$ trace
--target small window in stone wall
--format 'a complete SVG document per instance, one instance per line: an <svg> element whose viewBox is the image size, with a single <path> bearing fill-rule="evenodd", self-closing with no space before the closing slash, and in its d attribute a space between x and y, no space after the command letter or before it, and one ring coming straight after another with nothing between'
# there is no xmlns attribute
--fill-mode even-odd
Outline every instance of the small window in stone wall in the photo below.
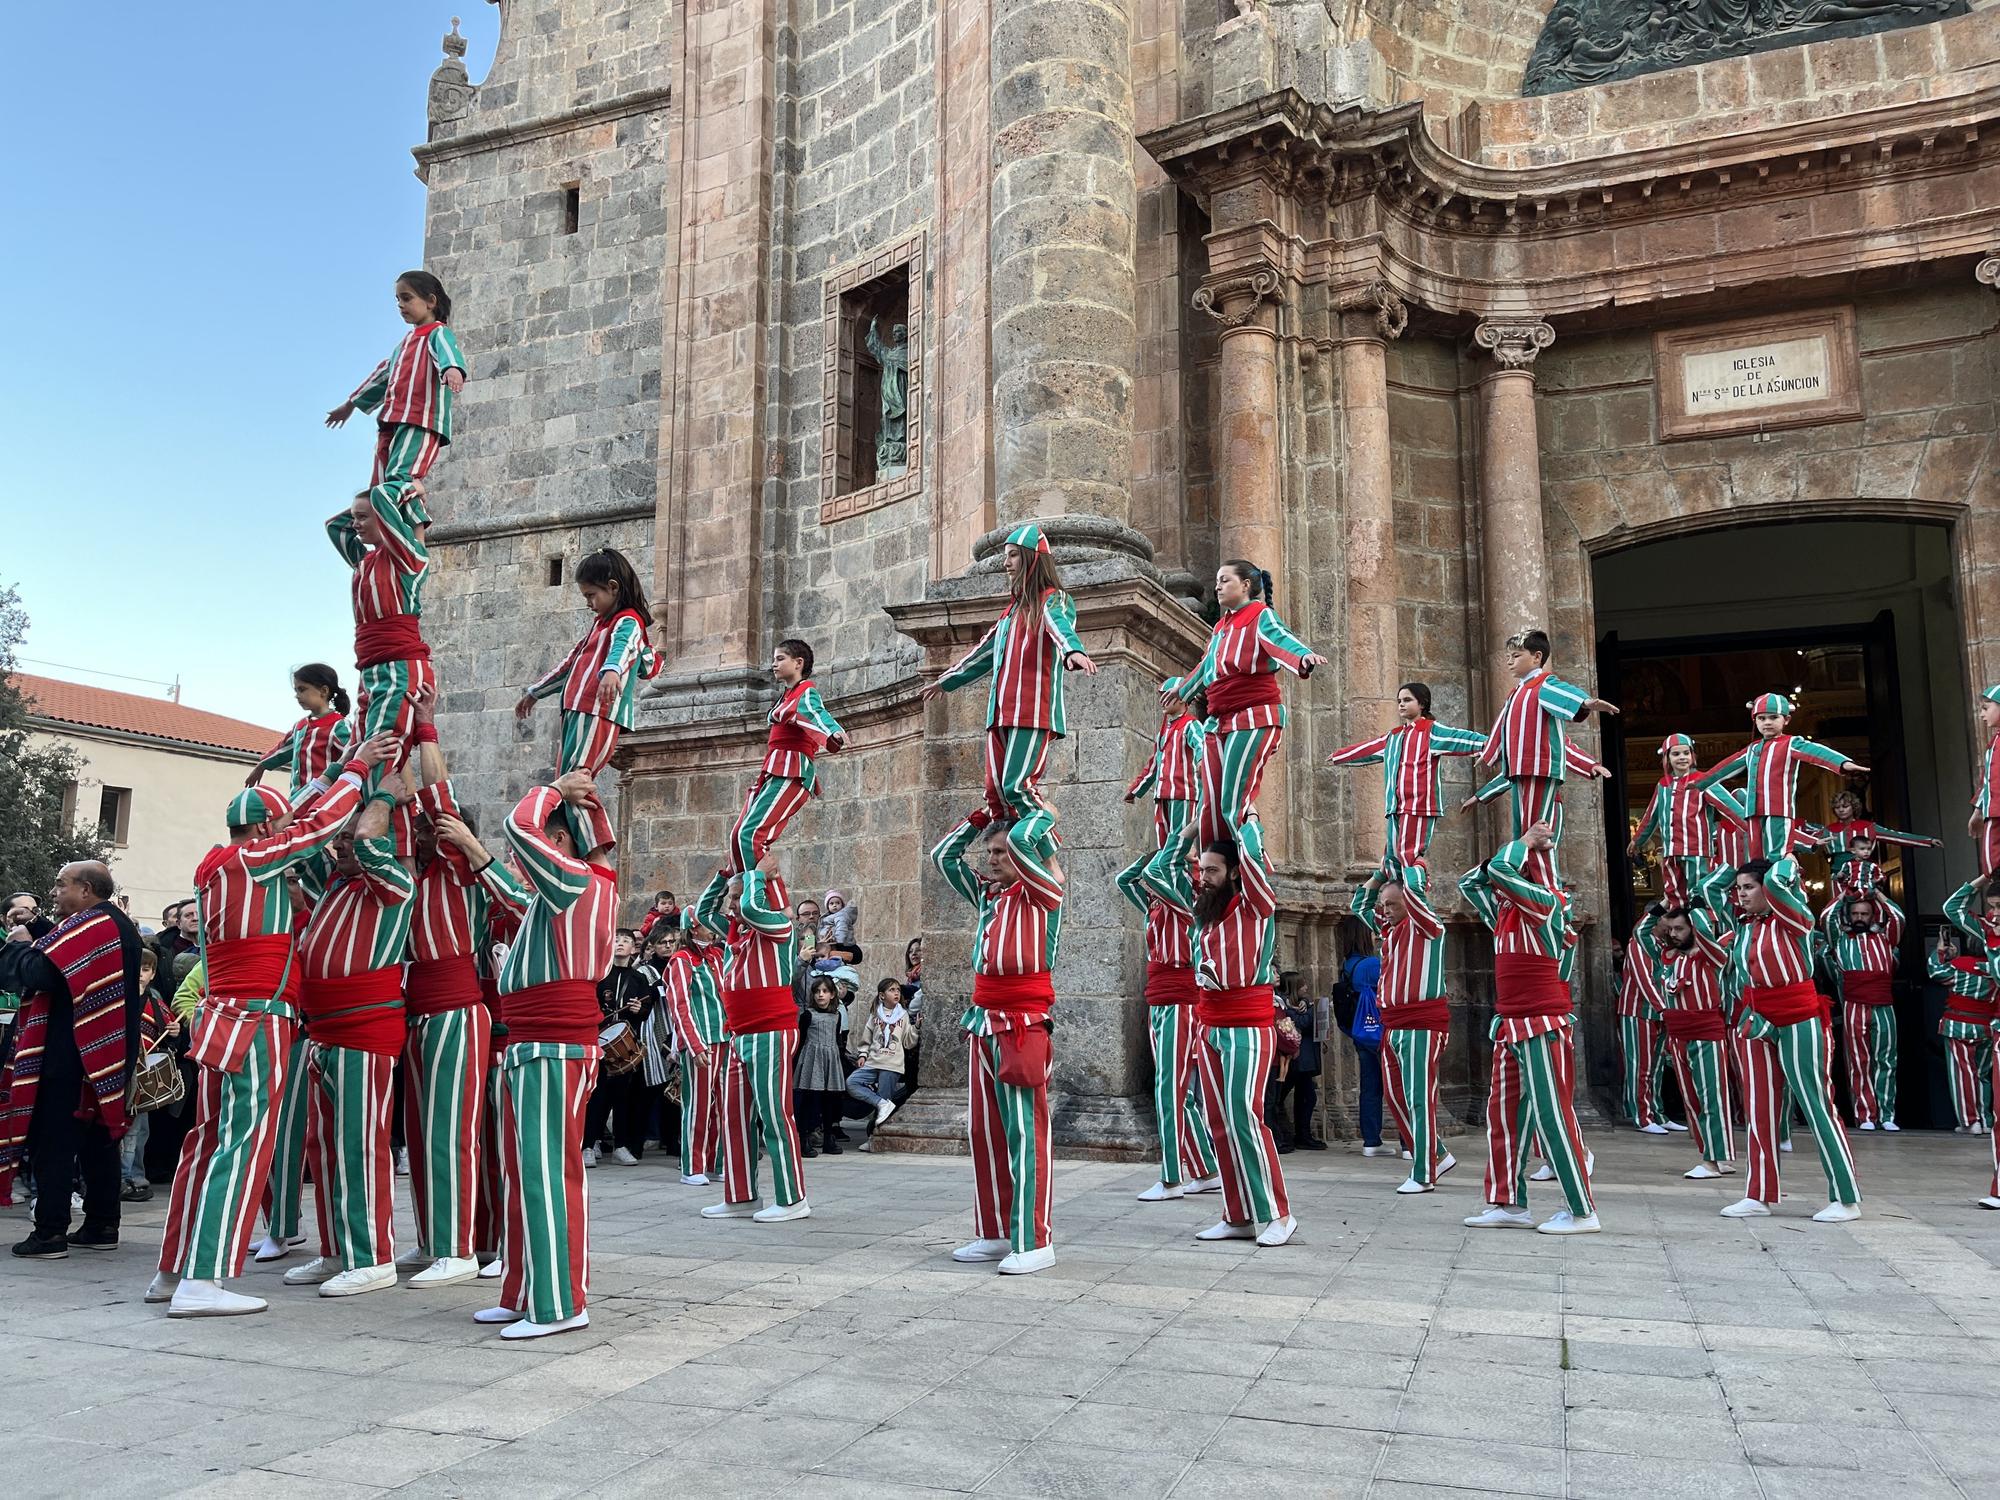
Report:
<svg viewBox="0 0 2000 1500"><path fill-rule="evenodd" d="M568 235L577 233L580 225L580 183L571 183L564 186L562 190L562 233Z"/></svg>
<svg viewBox="0 0 2000 1500"><path fill-rule="evenodd" d="M829 272L825 283L820 520L826 524L915 495L921 488L923 388L924 234L921 230L847 268Z"/></svg>

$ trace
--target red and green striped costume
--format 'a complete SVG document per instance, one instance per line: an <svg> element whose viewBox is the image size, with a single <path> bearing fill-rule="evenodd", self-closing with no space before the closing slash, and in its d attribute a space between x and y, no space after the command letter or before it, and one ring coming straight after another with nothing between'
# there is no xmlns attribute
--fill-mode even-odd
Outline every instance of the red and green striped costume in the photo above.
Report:
<svg viewBox="0 0 2000 1500"><path fill-rule="evenodd" d="M1164 715L1152 755L1126 790L1126 800L1134 800L1150 791L1154 800L1154 846L1132 862L1115 878L1120 889L1144 911L1149 899L1137 887L1148 865L1158 851L1181 844L1190 821L1206 736L1201 723L1190 714Z"/></svg>
<svg viewBox="0 0 2000 1500"><path fill-rule="evenodd" d="M1153 1094L1160 1145L1161 1182L1169 1187L1208 1178L1216 1172L1213 1143L1191 1086L1196 1065L1197 1029L1193 1013L1196 999L1189 914L1142 889L1137 878L1143 859L1120 873L1116 883L1128 900L1145 914L1148 1026L1154 1069Z"/></svg>
<svg viewBox="0 0 2000 1500"><path fill-rule="evenodd" d="M1987 744L1979 781L1971 802L1974 815L1980 822L1979 849L1980 871L1989 873L2000 869L2000 736ZM1987 688L1982 696L1990 701L2000 701L2000 686Z"/></svg>
<svg viewBox="0 0 2000 1500"><path fill-rule="evenodd" d="M1758 835L1758 851L1763 858L1777 859L1798 846L1794 836L1798 770L1807 764L1838 773L1848 760L1841 752L1799 736L1780 734L1760 738L1701 775L1699 785L1706 787L1742 779L1743 788L1739 798L1744 815Z"/></svg>
<svg viewBox="0 0 2000 1500"><path fill-rule="evenodd" d="M320 715L302 717L276 746L256 764L259 771L290 770L289 797L296 805L306 784L323 777L329 768L342 760L351 743L353 726L349 717L330 712Z"/></svg>
<svg viewBox="0 0 2000 1500"><path fill-rule="evenodd" d="M527 689L527 696L539 700L560 693L561 723L558 774L584 769L594 777L607 767L622 731L632 728L636 721L637 683L656 676L665 662L647 643L648 622L635 610L625 609L594 619L589 631L554 668ZM609 714L602 713L598 696L602 678L615 673L620 685Z"/></svg>
<svg viewBox="0 0 2000 1500"><path fill-rule="evenodd" d="M356 408L376 415L378 427L371 486L371 502L402 511L411 479L424 478L442 446L450 443L454 396L443 378L446 370L466 371L463 356L448 325L436 321L409 329L390 356L378 365L348 399ZM409 507L410 524L423 524L429 519L420 502Z"/></svg>
<svg viewBox="0 0 2000 1500"><path fill-rule="evenodd" d="M1730 1039L1722 1002L1722 973L1730 958L1712 915L1699 904L1688 912L1692 933L1689 946L1683 950L1660 944L1649 922L1637 932L1645 958L1654 965L1654 980L1662 1009L1668 1053L1673 1063L1694 1139L1704 1161L1722 1163L1733 1160L1729 1074Z"/></svg>
<svg viewBox="0 0 2000 1500"><path fill-rule="evenodd" d="M826 708L812 680L805 679L786 690L768 716L767 754L732 829L726 873L733 875L756 865L818 789L814 757L823 752L837 753L845 744L845 731Z"/></svg>
<svg viewBox="0 0 2000 1500"><path fill-rule="evenodd" d="M1705 785L1698 769L1679 776L1665 773L1657 784L1644 819L1630 841L1635 850L1643 848L1654 836L1660 837L1663 899L1669 906L1692 906L1699 883L1722 860L1718 826L1739 827L1745 820L1742 807L1725 787Z"/></svg>
<svg viewBox="0 0 2000 1500"><path fill-rule="evenodd" d="M1386 837L1382 869L1419 892L1428 888L1427 850L1441 809L1439 798L1439 767L1444 757L1473 755L1484 750L1486 736L1422 717L1397 725L1382 736L1332 751L1327 762L1333 766L1382 764Z"/></svg>
<svg viewBox="0 0 2000 1500"><path fill-rule="evenodd" d="M363 740L385 732L394 732L404 744L395 760L381 764L370 778L370 790L405 761L416 722L410 696L425 687L436 687L430 650L421 635L421 598L429 567L427 549L418 531L395 506L375 503L371 494L371 505L380 524L381 544L372 547L362 541L350 513L343 511L328 520L326 529L335 549L353 570L351 595L356 634L356 663L360 674L356 702Z"/></svg>
<svg viewBox="0 0 2000 1500"><path fill-rule="evenodd" d="M1650 924L1643 920L1627 942L1616 1010L1619 1025L1623 1088L1622 1104L1625 1117L1640 1128L1661 1123L1664 1115L1658 1102L1666 1063L1662 1002L1653 965L1642 947Z"/></svg>
<svg viewBox="0 0 2000 1500"><path fill-rule="evenodd" d="M1569 742L1566 725L1582 720L1589 697L1586 690L1559 678L1544 667L1517 681L1487 737L1480 763L1499 766L1499 775L1476 795L1484 802L1504 790L1509 793L1512 840L1518 841L1535 822L1549 822L1556 838L1549 849L1531 851L1529 873L1536 882L1553 887L1559 883L1557 851L1563 831L1561 790L1569 771L1595 775L1598 763Z"/></svg>
<svg viewBox="0 0 2000 1500"><path fill-rule="evenodd" d="M1052 1138L1047 1086L1053 1069L1050 1016L1054 998L1052 970L1059 949L1064 889L1062 878L1044 857L1051 816L1037 808L1009 835L1019 878L1002 887L987 881L971 864L966 854L992 819L988 809L976 809L932 848L930 858L952 888L978 911L973 950L973 995L960 1021L969 1038L969 1138L975 1173L974 1232L979 1239L1006 1239L1017 1254L1052 1244Z"/></svg>
<svg viewBox="0 0 2000 1500"><path fill-rule="evenodd" d="M1943 913L1952 926L1978 946L1980 956L1965 955L1946 964L1932 954L1929 963L1930 976L1945 988L1948 996L1939 1034L1945 1043L1954 1105L1962 1129L1993 1129L1994 1030L2000 1018L2000 979L1993 956L2000 951L2000 925L1983 916L1983 892L1977 879L1960 887L1944 902Z"/></svg>
<svg viewBox="0 0 2000 1500"><path fill-rule="evenodd" d="M1834 900L1819 917L1841 999L1850 1096L1856 1124L1894 1122L1897 1097L1898 1034L1892 986L1896 955L1905 923L1904 915L1881 889L1872 889L1867 898L1877 909L1877 919L1864 930L1855 932L1846 922L1846 898Z"/></svg>
<svg viewBox="0 0 2000 1500"><path fill-rule="evenodd" d="M1444 962L1445 926L1419 889L1403 888L1404 916L1390 923L1378 909L1382 879L1394 877L1385 870L1355 889L1352 911L1377 937L1380 967L1377 1000L1382 1020L1384 1045L1380 1054L1387 1100L1399 1135L1412 1160L1411 1178L1423 1185L1435 1185L1437 1168L1445 1154L1439 1139L1437 1107L1440 1063L1449 1039L1450 1018Z"/></svg>
<svg viewBox="0 0 2000 1500"><path fill-rule="evenodd" d="M682 1112L680 1146L682 1176L719 1174L723 1076L726 1066L726 1020L719 987L720 945L697 947L691 934L670 957L662 983L675 1038L679 1040Z"/></svg>

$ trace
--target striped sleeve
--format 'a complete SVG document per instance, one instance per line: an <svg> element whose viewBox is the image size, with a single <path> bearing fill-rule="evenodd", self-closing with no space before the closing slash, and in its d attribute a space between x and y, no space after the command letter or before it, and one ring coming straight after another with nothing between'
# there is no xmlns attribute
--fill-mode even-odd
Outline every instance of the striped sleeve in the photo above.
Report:
<svg viewBox="0 0 2000 1500"><path fill-rule="evenodd" d="M1355 889L1351 901L1351 911L1358 920L1379 938L1382 930L1382 922L1378 912L1379 893L1384 883L1379 872L1359 884Z"/></svg>
<svg viewBox="0 0 2000 1500"><path fill-rule="evenodd" d="M491 907L497 907L518 919L525 910L529 894L511 871L499 860L490 860L476 872L477 878Z"/></svg>
<svg viewBox="0 0 2000 1500"><path fill-rule="evenodd" d="M359 567L366 557L368 549L362 544L350 513L344 510L328 519L325 530L336 552L352 567Z"/></svg>
<svg viewBox="0 0 2000 1500"><path fill-rule="evenodd" d="M1575 721L1583 716L1584 707L1589 695L1584 689L1551 675L1543 680L1538 689L1538 704L1545 714L1566 721Z"/></svg>
<svg viewBox="0 0 2000 1500"><path fill-rule="evenodd" d="M694 901L692 908L696 922L711 933L720 934L726 931L728 922L725 904L728 876L718 869Z"/></svg>
<svg viewBox="0 0 2000 1500"><path fill-rule="evenodd" d="M1264 852L1261 825L1253 818L1245 822L1239 836L1239 873L1243 898L1253 910L1266 917L1273 916L1277 907L1277 897Z"/></svg>
<svg viewBox="0 0 2000 1500"><path fill-rule="evenodd" d="M1834 749L1802 737L1794 737L1791 746L1793 752L1801 758L1837 770L1847 764L1848 757Z"/></svg>
<svg viewBox="0 0 2000 1500"><path fill-rule="evenodd" d="M1443 919L1429 906L1423 894L1415 891L1406 885L1403 890L1404 905L1411 923L1417 932L1427 939L1434 939L1442 936L1446 930Z"/></svg>
<svg viewBox="0 0 2000 1500"><path fill-rule="evenodd" d="M827 709L816 688L809 684L794 705L799 727L818 740L821 746L836 753L844 746L846 738L844 729Z"/></svg>
<svg viewBox="0 0 2000 1500"><path fill-rule="evenodd" d="M383 360L347 398L355 407L364 412L373 412L385 398L389 391L390 360Z"/></svg>
<svg viewBox="0 0 2000 1500"><path fill-rule="evenodd" d="M739 902L739 914L745 924L764 936L777 937L793 930L793 922L783 902L783 889L764 872L753 868L743 873Z"/></svg>
<svg viewBox="0 0 2000 1500"><path fill-rule="evenodd" d="M1813 915L1802 886L1802 874L1796 859L1787 854L1772 864L1765 876L1763 883L1774 921L1780 926L1799 933L1811 931L1813 924Z"/></svg>
<svg viewBox="0 0 2000 1500"><path fill-rule="evenodd" d="M1565 739L1563 751L1564 766L1567 770L1593 776L1602 768L1600 763L1569 740Z"/></svg>
<svg viewBox="0 0 2000 1500"><path fill-rule="evenodd" d="M584 651L588 643L588 637L578 641L559 663L548 673L527 689L527 696L539 700L554 695L563 689L571 668Z"/></svg>
<svg viewBox="0 0 2000 1500"><path fill-rule="evenodd" d="M1631 845L1635 848L1643 848L1654 835L1663 831L1665 809L1670 803L1672 791L1667 785L1661 784L1656 786L1645 816L1639 828L1631 837Z"/></svg>
<svg viewBox="0 0 2000 1500"><path fill-rule="evenodd" d="M627 673L637 660L644 643L644 629L636 618L629 614L621 614L614 623L606 649L603 665L599 674L600 678L607 673Z"/></svg>
<svg viewBox="0 0 2000 1500"><path fill-rule="evenodd" d="M383 905L395 905L408 901L414 893L415 883L410 871L396 856L393 836L355 839L355 854L361 868L361 878L372 896Z"/></svg>
<svg viewBox="0 0 2000 1500"><path fill-rule="evenodd" d="M1486 867L1492 881L1512 903L1539 921L1551 915L1561 903L1557 892L1529 878L1525 873L1529 850L1525 840L1516 840L1505 846L1487 861Z"/></svg>
<svg viewBox="0 0 2000 1500"><path fill-rule="evenodd" d="M465 374L466 366L462 353L453 333L447 325L440 323L431 332L427 341L429 354L440 373L453 368Z"/></svg>
<svg viewBox="0 0 2000 1500"><path fill-rule="evenodd" d="M1943 904L1943 914L1951 925L1965 935L1984 940L1977 908L1981 898L1980 880L1976 879L1959 887Z"/></svg>
<svg viewBox="0 0 2000 1500"><path fill-rule="evenodd" d="M1892 947L1901 943L1906 921L1905 913L1885 892L1877 890L1871 897L1881 913L1881 924Z"/></svg>
<svg viewBox="0 0 2000 1500"><path fill-rule="evenodd" d="M1193 671L1183 679L1182 688L1183 701L1196 692L1210 687L1218 676L1220 655L1221 631L1219 624L1212 632L1201 659Z"/></svg>
<svg viewBox="0 0 2000 1500"><path fill-rule="evenodd" d="M948 832L930 852L931 861L944 877L953 890L975 907L984 905L983 884L966 857L968 848L984 825L968 818Z"/></svg>
<svg viewBox="0 0 2000 1500"><path fill-rule="evenodd" d="M1503 772L1494 777L1476 791L1473 795L1473 800L1481 804L1493 800L1509 789L1512 780Z"/></svg>
<svg viewBox="0 0 2000 1500"><path fill-rule="evenodd" d="M1705 790L1737 777L1747 775L1747 763L1750 747L1746 746L1701 775L1698 786Z"/></svg>
<svg viewBox="0 0 2000 1500"><path fill-rule="evenodd" d="M1896 844L1904 847L1919 848L1942 847L1942 841L1932 836L1888 828L1876 823L1873 827L1874 836L1879 843Z"/></svg>
<svg viewBox="0 0 2000 1500"><path fill-rule="evenodd" d="M1303 657L1313 654L1311 648L1288 629L1270 607L1266 606L1257 616L1257 626L1259 641L1265 655L1287 670L1302 677L1309 675L1309 670L1303 666Z"/></svg>
<svg viewBox="0 0 2000 1500"><path fill-rule="evenodd" d="M1021 876L1024 891L1030 903L1044 910L1053 910L1062 906L1063 880L1054 869L1035 857L1025 846L1036 842L1045 828L1053 824L1052 814L1037 811L1021 821L1010 840L1010 851Z"/></svg>
<svg viewBox="0 0 2000 1500"><path fill-rule="evenodd" d="M1483 864L1467 872L1459 881L1459 890L1485 926L1498 932L1499 904L1487 866Z"/></svg>
<svg viewBox="0 0 2000 1500"><path fill-rule="evenodd" d="M1126 799L1131 800L1143 795L1155 785L1158 778L1164 735L1156 737L1154 750L1124 793Z"/></svg>
<svg viewBox="0 0 2000 1500"><path fill-rule="evenodd" d="M994 667L996 642L1001 622L996 621L975 646L937 679L937 686L944 691L950 692L976 681L990 673Z"/></svg>
<svg viewBox="0 0 2000 1500"><path fill-rule="evenodd" d="M590 865L586 860L559 851L546 835L545 825L564 800L552 786L532 787L510 812L506 821L506 834L533 893L557 911L566 911L583 896L591 884Z"/></svg>
<svg viewBox="0 0 2000 1500"><path fill-rule="evenodd" d="M1390 736L1386 733L1371 740L1336 749L1327 757L1330 765L1365 765L1383 762ZM1437 743L1433 731L1433 744Z"/></svg>
<svg viewBox="0 0 2000 1500"><path fill-rule="evenodd" d="M1476 755L1483 751L1487 742L1487 736L1477 731L1447 725L1433 721L1430 733L1432 756L1457 756Z"/></svg>
<svg viewBox="0 0 2000 1500"><path fill-rule="evenodd" d="M252 840L240 846L243 863L253 878L264 879L303 863L333 841L361 801L363 785L359 777L343 773L307 814L294 820L278 833Z"/></svg>
<svg viewBox="0 0 2000 1500"><path fill-rule="evenodd" d="M286 734L277 745L256 763L255 769L259 771L286 770L291 769L295 762L298 734L295 730Z"/></svg>
<svg viewBox="0 0 2000 1500"><path fill-rule="evenodd" d="M1075 628L1076 608L1074 597L1065 591L1051 590L1044 597L1042 613L1043 628L1055 644L1059 667L1066 659L1071 652L1087 654Z"/></svg>

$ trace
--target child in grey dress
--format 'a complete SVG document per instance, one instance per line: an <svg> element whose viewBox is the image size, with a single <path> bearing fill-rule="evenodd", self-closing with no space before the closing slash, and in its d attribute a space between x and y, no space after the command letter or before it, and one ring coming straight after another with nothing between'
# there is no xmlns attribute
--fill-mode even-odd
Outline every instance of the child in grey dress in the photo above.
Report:
<svg viewBox="0 0 2000 1500"><path fill-rule="evenodd" d="M806 1008L800 1013L800 1041L795 1064L795 1111L805 1156L843 1154L837 1127L845 1095L846 1073L840 1046L841 1018L838 987L829 976L819 975L810 982Z"/></svg>

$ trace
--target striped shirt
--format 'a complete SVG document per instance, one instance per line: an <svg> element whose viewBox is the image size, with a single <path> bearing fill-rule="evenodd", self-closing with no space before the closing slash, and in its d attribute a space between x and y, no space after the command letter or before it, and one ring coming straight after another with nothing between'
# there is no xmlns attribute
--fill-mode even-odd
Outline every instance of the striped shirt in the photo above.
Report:
<svg viewBox="0 0 2000 1500"><path fill-rule="evenodd" d="M411 929L415 883L407 868L396 858L393 838L357 838L353 845L360 872L350 876L335 876L318 901L299 944L302 970L307 979L339 979L393 967L402 963Z"/></svg>
<svg viewBox="0 0 2000 1500"><path fill-rule="evenodd" d="M1378 938L1380 969L1376 999L1385 1010L1447 999L1448 992L1445 971L1445 924L1421 896L1405 888L1403 892L1404 916L1392 922L1384 919L1379 908L1379 883L1373 880L1363 883L1354 893L1353 912Z"/></svg>
<svg viewBox="0 0 2000 1500"><path fill-rule="evenodd" d="M742 874L737 916L731 919L726 908L728 878L719 870L695 901L696 920L711 931L724 931L729 935L720 988L728 992L792 985L797 963L797 930L789 912L789 895L781 878L753 869Z"/></svg>
<svg viewBox="0 0 2000 1500"><path fill-rule="evenodd" d="M1001 976L1052 971L1059 945L1064 887L1057 873L1016 850L1014 856L1021 875L1005 887L988 881L976 871L966 857L968 848L982 836L987 822L983 811L952 829L930 852L931 861L957 893L978 910L973 952L974 974Z"/></svg>
<svg viewBox="0 0 2000 1500"><path fill-rule="evenodd" d="M417 874L409 956L415 961L430 962L467 955L479 956L491 939L491 910L496 904L517 916L524 910L528 894L501 863L493 859L474 872L464 851L440 837L434 858ZM463 817L448 780L420 787L417 796L418 806L432 821L443 815Z"/></svg>
<svg viewBox="0 0 2000 1500"><path fill-rule="evenodd" d="M764 775L801 781L809 792L817 789L814 758L822 752L837 753L845 746L845 731L826 708L813 681L805 678L784 693L768 715L767 753L761 769Z"/></svg>
<svg viewBox="0 0 2000 1500"><path fill-rule="evenodd" d="M1715 824L1741 825L1742 808L1725 788L1703 784L1698 770L1680 776L1664 775L1658 783L1644 819L1632 842L1641 848L1656 834L1662 838L1662 858L1712 859L1720 846L1715 834Z"/></svg>
<svg viewBox="0 0 2000 1500"><path fill-rule="evenodd" d="M1148 963L1178 968L1191 968L1193 964L1191 944L1191 919L1187 913L1155 897L1148 904L1145 931L1145 950Z"/></svg>
<svg viewBox="0 0 2000 1500"><path fill-rule="evenodd" d="M275 747L257 763L257 770L264 771L289 769L291 773L289 792L295 802L306 783L321 777L346 751L352 739L352 724L347 716L330 712L320 715L302 717Z"/></svg>
<svg viewBox="0 0 2000 1500"><path fill-rule="evenodd" d="M1730 957L1722 978L1727 995L1740 998L1745 987L1772 988L1812 983L1815 947L1814 920L1801 886L1800 871L1796 860L1788 855L1773 863L1763 881L1768 904L1764 914L1739 916L1727 902L1727 882L1705 881L1701 891L1718 920L1718 941L1727 944Z"/></svg>
<svg viewBox="0 0 2000 1500"><path fill-rule="evenodd" d="M938 678L938 687L951 692L991 673L986 726L1042 728L1062 736L1066 731L1062 667L1071 653L1082 653L1084 648L1075 630L1075 602L1068 593L1050 588L1043 593L1040 631L1022 628L1021 603L1014 601L970 651Z"/></svg>
<svg viewBox="0 0 2000 1500"><path fill-rule="evenodd" d="M1555 958L1558 976L1564 986L1571 984L1577 942L1567 895L1530 879L1525 872L1531 854L1525 840L1515 840L1460 880L1460 889L1483 922L1493 931L1496 959L1509 954ZM1569 1026L1570 1015L1512 1015L1496 1014L1491 1031L1492 1040L1515 1043Z"/></svg>
<svg viewBox="0 0 2000 1500"><path fill-rule="evenodd" d="M1274 678L1280 667L1304 679L1311 674L1303 660L1313 649L1287 629L1273 609L1261 601L1250 601L1222 616L1214 626L1202 660L1182 684L1186 695L1205 689L1212 720L1223 731L1285 725L1286 717Z"/></svg>
<svg viewBox="0 0 2000 1500"><path fill-rule="evenodd" d="M1384 815L1437 816L1441 813L1439 794L1439 762L1444 757L1476 754L1483 750L1487 738L1473 731L1442 724L1425 717L1399 724L1381 737L1334 751L1327 760L1330 765L1384 764Z"/></svg>
<svg viewBox="0 0 2000 1500"><path fill-rule="evenodd" d="M1128 799L1135 799L1151 790L1156 802L1191 801L1195 796L1195 771L1205 737L1198 721L1191 714L1163 717L1152 754L1125 792Z"/></svg>
<svg viewBox="0 0 2000 1500"><path fill-rule="evenodd" d="M1209 990L1232 990L1274 984L1277 968L1275 911L1278 903L1262 844L1261 826L1253 819L1245 824L1238 842L1238 890L1218 921L1192 925L1197 987ZM1195 898L1190 878L1184 869L1176 872L1175 889L1192 918Z"/></svg>
<svg viewBox="0 0 2000 1500"><path fill-rule="evenodd" d="M353 570L351 593L354 622L359 626L397 615L421 614L421 595L428 571L428 552L423 539L394 505L376 509L381 544L371 547L361 540L350 513L344 510L326 522L326 531L336 550Z"/></svg>
<svg viewBox="0 0 2000 1500"><path fill-rule="evenodd" d="M198 879L203 937L208 944L258 936L289 935L294 931L292 896L283 876L306 864L336 837L363 799L363 783L357 775L342 774L307 814L297 817L279 832L219 848L203 861L204 874Z"/></svg>
<svg viewBox="0 0 2000 1500"><path fill-rule="evenodd" d="M1943 904L1943 913L1947 921L1960 932L1979 941L1989 954L2000 954L2000 921L1986 915L1984 907L1985 892L1981 890L1976 879L1959 887Z"/></svg>
<svg viewBox="0 0 2000 1500"><path fill-rule="evenodd" d="M2000 817L2000 737L1996 737L1987 747L1981 779L1972 801L1976 813L1983 818Z"/></svg>
<svg viewBox="0 0 2000 1500"><path fill-rule="evenodd" d="M1840 752L1802 737L1783 734L1757 740L1701 776L1701 785L1707 786L1742 778L1744 786L1739 799L1746 817L1793 817L1799 766L1809 763L1837 772L1847 763L1847 757Z"/></svg>
<svg viewBox="0 0 2000 1500"><path fill-rule="evenodd" d="M607 867L561 851L546 837L545 826L564 799L550 786L533 787L510 812L504 827L529 892L518 934L510 946L498 982L502 996L561 980L594 982L610 970L617 923L617 893L614 873Z"/></svg>
<svg viewBox="0 0 2000 1500"><path fill-rule="evenodd" d="M664 662L647 644L647 623L634 610L621 610L610 616L595 618L589 631L552 670L528 689L528 696L539 700L560 692L562 710L602 716L624 729L634 728L637 681L656 676ZM623 681L610 715L599 715L598 694L600 680L604 673L621 673Z"/></svg>
<svg viewBox="0 0 2000 1500"><path fill-rule="evenodd" d="M1614 1013L1622 1018L1656 1019L1663 1005L1658 976L1653 959L1642 937L1646 924L1642 924L1626 942L1625 959Z"/></svg>
<svg viewBox="0 0 2000 1500"><path fill-rule="evenodd" d="M1845 901L1835 901L1820 915L1819 924L1830 951L1833 966L1838 972L1893 975L1895 968L1895 950L1901 939L1906 919L1899 907L1880 891L1870 893L1869 900L1877 909L1877 920L1861 931L1854 931L1847 922Z"/></svg>
<svg viewBox="0 0 2000 1500"><path fill-rule="evenodd" d="M669 957L662 988L675 1033L684 1049L716 1043L725 1036L725 1019L715 967L709 950L697 950L690 940Z"/></svg>
<svg viewBox="0 0 2000 1500"><path fill-rule="evenodd" d="M439 321L409 329L388 358L381 362L348 398L359 410L375 413L379 426L408 425L434 431L443 443L450 443L453 395L441 376L450 368L465 372L464 358L449 327Z"/></svg>
<svg viewBox="0 0 2000 1500"><path fill-rule="evenodd" d="M1565 724L1581 720L1589 694L1583 689L1557 678L1547 669L1538 670L1517 681L1487 738L1480 757L1482 764L1498 764L1506 777L1563 780L1568 769L1579 769L1569 755Z"/></svg>

